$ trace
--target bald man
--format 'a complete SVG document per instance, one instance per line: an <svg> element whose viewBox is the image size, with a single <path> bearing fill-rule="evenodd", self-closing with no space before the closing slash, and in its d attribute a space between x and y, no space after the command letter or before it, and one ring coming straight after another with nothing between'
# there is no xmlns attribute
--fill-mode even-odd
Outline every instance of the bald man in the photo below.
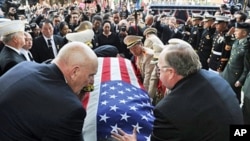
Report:
<svg viewBox="0 0 250 141"><path fill-rule="evenodd" d="M3 140L54 140L77 141L81 141L82 137L81 133L86 112L83 108L78 96L82 88L93 82L94 76L97 72L98 60L95 54L86 44L78 42L72 42L65 45L60 51L56 58L50 64L41 64L26 61L17 65L12 69L0 78L0 98L1 96L0 105L0 139ZM11 77L14 79L9 79Z"/></svg>

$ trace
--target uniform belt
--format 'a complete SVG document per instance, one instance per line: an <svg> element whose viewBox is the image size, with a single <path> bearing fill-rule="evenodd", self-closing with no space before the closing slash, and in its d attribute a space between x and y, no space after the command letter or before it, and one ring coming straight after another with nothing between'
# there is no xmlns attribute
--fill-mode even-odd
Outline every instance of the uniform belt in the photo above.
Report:
<svg viewBox="0 0 250 141"><path fill-rule="evenodd" d="M221 56L223 54L221 52L215 51L213 50L212 52L213 54Z"/></svg>

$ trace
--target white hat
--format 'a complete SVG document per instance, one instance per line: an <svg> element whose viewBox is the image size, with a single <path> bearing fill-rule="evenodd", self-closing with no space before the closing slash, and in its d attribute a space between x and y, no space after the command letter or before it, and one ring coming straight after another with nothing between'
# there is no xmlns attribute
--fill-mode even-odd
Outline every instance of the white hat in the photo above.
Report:
<svg viewBox="0 0 250 141"><path fill-rule="evenodd" d="M85 43L91 41L92 41L93 37L94 37L94 33L92 29L86 29L86 30L78 32L70 33L66 34L66 39L70 41L77 41Z"/></svg>
<svg viewBox="0 0 250 141"><path fill-rule="evenodd" d="M220 15L215 16L216 20L215 19L215 23L225 22L229 22L229 17L224 16Z"/></svg>
<svg viewBox="0 0 250 141"><path fill-rule="evenodd" d="M14 20L10 21L2 22L0 24L0 36L2 36L17 32L22 31L24 32L25 28L25 23L23 21L19 20Z"/></svg>
<svg viewBox="0 0 250 141"><path fill-rule="evenodd" d="M10 19L6 18L0 18L0 23L4 22L11 21Z"/></svg>

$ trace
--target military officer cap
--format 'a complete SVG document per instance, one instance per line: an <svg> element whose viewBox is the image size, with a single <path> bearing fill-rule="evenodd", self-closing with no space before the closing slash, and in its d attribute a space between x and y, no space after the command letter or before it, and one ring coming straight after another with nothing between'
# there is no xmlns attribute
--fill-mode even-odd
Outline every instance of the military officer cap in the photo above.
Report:
<svg viewBox="0 0 250 141"><path fill-rule="evenodd" d="M145 29L145 31L143 33L144 37L145 36L150 33L157 34L157 29L155 28L149 28Z"/></svg>
<svg viewBox="0 0 250 141"><path fill-rule="evenodd" d="M138 42L142 42L142 38L144 37L133 35L129 35L124 38L124 42L127 46L128 49L132 47L138 43Z"/></svg>
<svg viewBox="0 0 250 141"><path fill-rule="evenodd" d="M202 20L203 18L201 15L197 14L192 14L192 20Z"/></svg>
<svg viewBox="0 0 250 141"><path fill-rule="evenodd" d="M95 54L96 52L97 57L117 57L118 53L119 53L117 48L115 46L109 45L103 45L95 49L94 50Z"/></svg>
<svg viewBox="0 0 250 141"><path fill-rule="evenodd" d="M219 15L215 16L216 20L215 18L215 23L228 22L229 22L229 18L225 16Z"/></svg>
<svg viewBox="0 0 250 141"><path fill-rule="evenodd" d="M66 34L66 38L67 40L72 42L74 41L78 41L86 44L91 47L92 47L92 44L90 44L92 40L94 37L94 33L92 29L86 29L86 30L78 32L70 33Z"/></svg>
<svg viewBox="0 0 250 141"><path fill-rule="evenodd" d="M0 18L0 23L4 22L11 21L10 19L6 18Z"/></svg>
<svg viewBox="0 0 250 141"><path fill-rule="evenodd" d="M212 15L206 14L208 15L204 15L203 20L204 22L208 21L215 20L215 17Z"/></svg>
<svg viewBox="0 0 250 141"><path fill-rule="evenodd" d="M248 23L243 22L239 23L241 22L236 22L235 24L235 28L245 29L249 30L250 28L250 24Z"/></svg>
<svg viewBox="0 0 250 141"><path fill-rule="evenodd" d="M0 25L0 36L3 36L18 32L22 31L23 33L25 29L25 23L23 21L19 20L11 20L13 21L9 21L1 22Z"/></svg>
<svg viewBox="0 0 250 141"><path fill-rule="evenodd" d="M83 31L87 29L92 29L92 23L88 21L84 21L80 23L80 25L75 28L75 31L78 32Z"/></svg>

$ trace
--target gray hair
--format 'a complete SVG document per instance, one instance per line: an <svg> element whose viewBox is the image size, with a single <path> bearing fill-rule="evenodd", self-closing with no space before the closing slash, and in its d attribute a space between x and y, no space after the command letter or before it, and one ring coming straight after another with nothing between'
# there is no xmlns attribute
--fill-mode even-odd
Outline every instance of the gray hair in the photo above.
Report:
<svg viewBox="0 0 250 141"><path fill-rule="evenodd" d="M199 60L199 57L190 44L182 40L178 39L172 39L168 41L170 42L169 43L166 47L167 53L166 51L165 58L166 64L167 64L175 69L178 74L183 76L184 77L185 77L196 72L201 69L201 64Z"/></svg>
<svg viewBox="0 0 250 141"><path fill-rule="evenodd" d="M7 35L3 35L1 38L2 42L5 44L9 43L13 38L14 37L18 35L16 34L20 32L14 32L16 33L12 33Z"/></svg>

